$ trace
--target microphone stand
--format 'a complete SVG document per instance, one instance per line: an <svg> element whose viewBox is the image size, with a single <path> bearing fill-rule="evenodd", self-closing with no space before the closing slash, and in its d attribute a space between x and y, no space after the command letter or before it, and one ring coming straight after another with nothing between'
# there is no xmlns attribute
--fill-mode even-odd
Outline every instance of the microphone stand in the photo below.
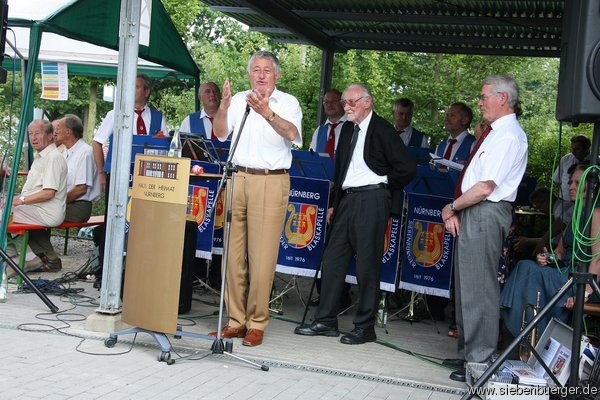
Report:
<svg viewBox="0 0 600 400"><path fill-rule="evenodd" d="M222 265L222 277L219 304L218 324L216 333L216 337L186 332L183 332L182 327L178 325L175 337L187 336L196 337L213 341L211 348L212 354L224 354L232 357L256 367L264 371L268 371L269 367L263 364L262 365L236 355L232 354L233 346L233 339L223 339L222 334L224 307L224 297L228 265L228 253L230 237L230 230L232 219L232 207L234 180L234 172L237 172L237 167L232 161L234 155L245 124L250 111L250 106L247 105L235 140L230 149L217 190L217 195L207 211L209 218L213 218L218 197L228 178L229 180L227 187L227 202L225 212L225 228L224 243ZM179 358L182 359L190 358L196 354Z"/></svg>

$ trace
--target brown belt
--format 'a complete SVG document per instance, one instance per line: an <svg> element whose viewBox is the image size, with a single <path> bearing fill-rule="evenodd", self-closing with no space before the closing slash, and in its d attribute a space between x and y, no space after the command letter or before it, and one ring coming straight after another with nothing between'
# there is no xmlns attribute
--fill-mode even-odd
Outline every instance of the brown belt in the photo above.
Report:
<svg viewBox="0 0 600 400"><path fill-rule="evenodd" d="M244 172L249 174L258 175L270 175L287 174L289 170L285 169L278 169L274 170L264 169L259 169L237 166L239 172Z"/></svg>

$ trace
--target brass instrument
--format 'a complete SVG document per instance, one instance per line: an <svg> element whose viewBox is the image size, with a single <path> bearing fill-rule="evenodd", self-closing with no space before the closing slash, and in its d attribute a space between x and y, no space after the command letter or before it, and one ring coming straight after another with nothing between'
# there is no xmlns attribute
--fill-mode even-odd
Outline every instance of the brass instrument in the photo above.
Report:
<svg viewBox="0 0 600 400"><path fill-rule="evenodd" d="M525 328L530 321L527 320L527 316L530 310L532 314L531 320L536 317L540 309L539 305L540 301L540 292L537 292L537 296L536 305L528 304L525 305L523 310L522 317L522 322L521 331ZM519 345L519 357L523 362L527 362L531 354L530 348L524 344ZM531 347L535 348L537 341L537 327L534 327L527 337L524 338L523 341L528 341Z"/></svg>

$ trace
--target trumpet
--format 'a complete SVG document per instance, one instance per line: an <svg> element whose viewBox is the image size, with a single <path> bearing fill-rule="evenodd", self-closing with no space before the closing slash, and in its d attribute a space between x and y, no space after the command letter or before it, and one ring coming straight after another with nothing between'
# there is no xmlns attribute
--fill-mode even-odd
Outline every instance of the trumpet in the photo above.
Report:
<svg viewBox="0 0 600 400"><path fill-rule="evenodd" d="M537 341L537 327L534 327L527 337L524 338L522 342L519 347L519 357L523 362L527 362L531 355L530 347L522 343L524 342L528 342L532 348L535 348ZM523 309L521 331L525 328L530 321L536 317L539 311L540 296L540 292L537 292L537 296L536 305L526 304ZM530 312L532 314L531 319L528 320L527 316Z"/></svg>

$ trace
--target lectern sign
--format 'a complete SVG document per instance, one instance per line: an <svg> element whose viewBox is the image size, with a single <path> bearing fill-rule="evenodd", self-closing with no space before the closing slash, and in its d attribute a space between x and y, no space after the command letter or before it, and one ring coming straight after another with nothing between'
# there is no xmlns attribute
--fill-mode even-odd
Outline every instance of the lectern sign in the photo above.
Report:
<svg viewBox="0 0 600 400"><path fill-rule="evenodd" d="M125 273L125 284L123 294L123 308L122 321L132 326L156 332L176 333L178 304L181 275L185 224L190 165L190 159L137 154L135 158L132 186L129 236L127 246L127 267ZM157 246L157 232L160 232L160 246Z"/></svg>
<svg viewBox="0 0 600 400"><path fill-rule="evenodd" d="M178 204L186 204L188 188L190 165L190 160L186 158L178 158L150 155L137 155L134 168L134 181L132 189L132 197L137 199Z"/></svg>

